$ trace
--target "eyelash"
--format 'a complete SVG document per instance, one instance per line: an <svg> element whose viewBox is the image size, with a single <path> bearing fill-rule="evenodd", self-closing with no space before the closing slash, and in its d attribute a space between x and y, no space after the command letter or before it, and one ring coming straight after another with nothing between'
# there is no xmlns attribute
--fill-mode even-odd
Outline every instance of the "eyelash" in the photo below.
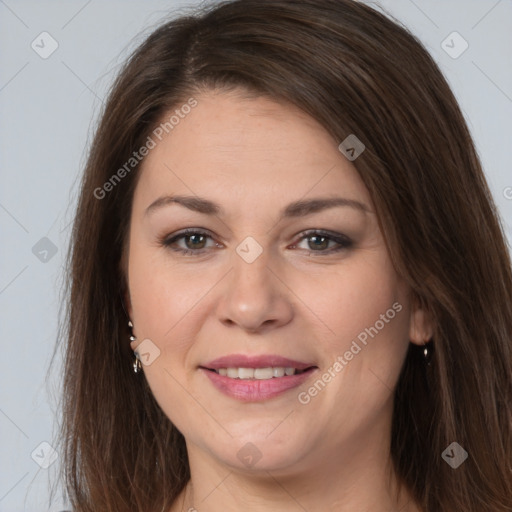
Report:
<svg viewBox="0 0 512 512"><path fill-rule="evenodd" d="M314 236L318 236L326 238L339 244L339 247L332 249L321 251L310 251L309 255L317 253L320 255L329 255L350 248L353 244L352 240L344 235L335 234L322 230L308 230L308 231L301 233L301 237L297 242L293 244L294 247L303 240ZM213 238L206 232L199 229L187 229L171 237L165 237L160 240L160 245L168 248L183 255L199 256L209 249L200 249L196 250L177 248L171 246L180 239L195 235L201 235Z"/></svg>

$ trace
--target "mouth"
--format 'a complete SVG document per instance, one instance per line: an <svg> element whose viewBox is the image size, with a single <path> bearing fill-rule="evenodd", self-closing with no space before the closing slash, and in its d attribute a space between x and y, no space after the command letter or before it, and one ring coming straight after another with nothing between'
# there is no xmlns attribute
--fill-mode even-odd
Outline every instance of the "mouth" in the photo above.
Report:
<svg viewBox="0 0 512 512"><path fill-rule="evenodd" d="M203 367L199 367L203 369L231 379L248 380L268 380L278 378L284 378L309 372L317 368L316 366L312 366L302 369L291 367L270 367L257 367L259 368L241 367L209 368Z"/></svg>
<svg viewBox="0 0 512 512"><path fill-rule="evenodd" d="M320 369L312 363L301 362L275 355L254 356L238 355L232 355L219 358L197 368L206 376L210 384L224 395L242 402L261 402L285 393L305 383Z"/></svg>

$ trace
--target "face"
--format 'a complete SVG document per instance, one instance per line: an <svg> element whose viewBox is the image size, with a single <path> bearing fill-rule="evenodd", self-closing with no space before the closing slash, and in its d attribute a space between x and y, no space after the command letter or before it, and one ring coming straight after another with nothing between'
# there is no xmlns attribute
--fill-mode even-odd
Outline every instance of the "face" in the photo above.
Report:
<svg viewBox="0 0 512 512"><path fill-rule="evenodd" d="M258 469L284 472L324 464L334 448L348 454L365 446L380 445L389 437L393 391L410 341L423 343L429 338L422 311L412 308L408 290L392 266L369 194L352 163L338 149L338 143L314 120L294 108L263 98L249 99L235 93L208 92L196 97L198 103L145 157L133 199L126 264L129 294L127 301L137 340L131 344L142 356L144 374L160 407L186 438L188 448L203 458L243 470L256 458ZM338 204L315 201L339 199Z"/></svg>

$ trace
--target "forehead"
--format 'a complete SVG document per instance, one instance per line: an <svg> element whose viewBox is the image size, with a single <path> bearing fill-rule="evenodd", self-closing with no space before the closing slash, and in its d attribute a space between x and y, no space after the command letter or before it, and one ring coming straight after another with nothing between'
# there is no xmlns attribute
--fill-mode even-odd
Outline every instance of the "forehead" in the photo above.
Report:
<svg viewBox="0 0 512 512"><path fill-rule="evenodd" d="M197 105L158 140L153 135L156 145L143 160L136 198L142 195L146 201L164 193L183 193L222 198L222 202L243 199L246 206L258 207L265 203L270 209L274 199L282 203L279 198L298 198L309 194L314 196L337 193L371 203L368 193L353 164L338 151L338 144L318 122L292 105L279 103L265 97L245 98L235 93L211 93L196 95Z"/></svg>

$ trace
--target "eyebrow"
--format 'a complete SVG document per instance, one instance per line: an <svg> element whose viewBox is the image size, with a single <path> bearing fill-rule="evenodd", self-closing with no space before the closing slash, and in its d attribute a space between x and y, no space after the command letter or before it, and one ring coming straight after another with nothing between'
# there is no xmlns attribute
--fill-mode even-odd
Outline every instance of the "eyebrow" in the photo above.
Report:
<svg viewBox="0 0 512 512"><path fill-rule="evenodd" d="M350 207L365 213L372 213L367 205L356 200L339 197L333 197L329 198L317 198L295 201L286 206L280 213L280 219L302 217L334 207ZM223 215L224 212L221 206L210 200L196 196L172 195L174 196L163 196L157 199L146 208L145 215L149 215L157 210L172 204L177 204L196 212L208 215Z"/></svg>

